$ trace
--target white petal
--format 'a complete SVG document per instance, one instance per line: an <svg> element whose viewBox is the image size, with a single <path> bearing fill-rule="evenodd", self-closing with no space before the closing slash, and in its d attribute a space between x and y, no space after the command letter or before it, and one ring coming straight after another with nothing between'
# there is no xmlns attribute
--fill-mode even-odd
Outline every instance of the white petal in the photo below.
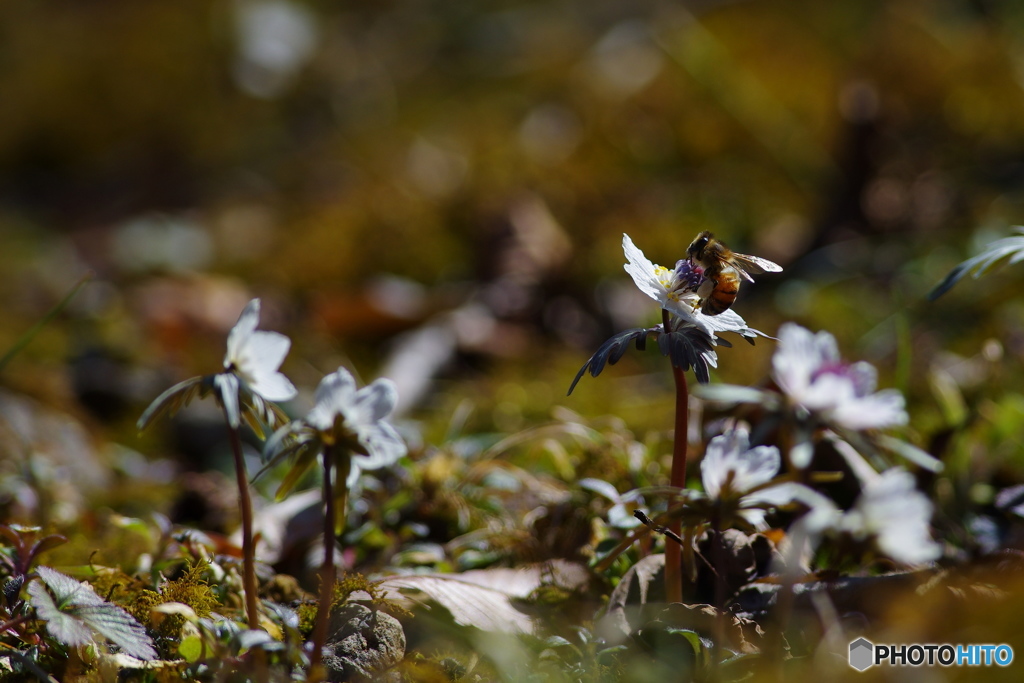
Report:
<svg viewBox="0 0 1024 683"><path fill-rule="evenodd" d="M239 380L233 373L219 373L214 378L214 385L217 389L221 399L221 402L230 426L234 429L238 429L240 425L240 420L239 399L238 395L239 389Z"/></svg>
<svg viewBox="0 0 1024 683"><path fill-rule="evenodd" d="M238 357L246 343L258 326L260 313L260 301L258 298L250 301L244 309L234 327L230 330L227 341L227 351L224 361L224 367L229 367L232 363L236 363Z"/></svg>
<svg viewBox="0 0 1024 683"><path fill-rule="evenodd" d="M877 386L877 370L870 364L863 361L851 364L848 370L856 392L857 396L865 396L874 392Z"/></svg>
<svg viewBox="0 0 1024 683"><path fill-rule="evenodd" d="M831 411L842 405L857 401L856 392L852 379L846 375L831 373L824 373L815 378L813 382L805 387L801 394L793 396L800 404L812 411L826 412Z"/></svg>
<svg viewBox="0 0 1024 683"><path fill-rule="evenodd" d="M906 424L908 420L903 396L897 389L887 389L863 398L851 398L840 403L833 411L832 418L835 423L854 430L871 429L878 429Z"/></svg>
<svg viewBox="0 0 1024 683"><path fill-rule="evenodd" d="M933 510L931 502L917 489L913 475L898 466L885 471L875 480L867 484L856 502L846 528L854 532L875 534L879 548L893 559L908 563L917 563L936 559L941 553L941 549L930 536L929 524Z"/></svg>
<svg viewBox="0 0 1024 683"><path fill-rule="evenodd" d="M380 378L357 392L355 402L360 415L368 422L377 422L388 416L394 409L398 397L396 385L390 380L385 378Z"/></svg>
<svg viewBox="0 0 1024 683"><path fill-rule="evenodd" d="M635 246L629 236L624 233L622 245L627 261L624 268L632 278L639 289L650 297L664 304L667 299L667 290L656 275L658 266L645 257L642 251Z"/></svg>
<svg viewBox="0 0 1024 683"><path fill-rule="evenodd" d="M735 429L714 438L708 443L704 457L701 462L701 469L702 483L705 491L709 498L716 499L720 496L723 485L728 478L730 472L735 472L738 465L739 454L745 450L749 443L747 432L743 429Z"/></svg>
<svg viewBox="0 0 1024 683"><path fill-rule="evenodd" d="M359 465L353 461L350 465L349 473L346 480L346 487L349 491L350 495L360 476L362 471Z"/></svg>
<svg viewBox="0 0 1024 683"><path fill-rule="evenodd" d="M407 450L404 442L393 427L385 422L380 422L360 433L360 441L367 449L368 455L354 455L353 462L358 464L362 469L371 470L391 465L406 454Z"/></svg>
<svg viewBox="0 0 1024 683"><path fill-rule="evenodd" d="M280 333L268 331L258 331L253 333L245 347L245 355L252 368L252 372L272 372L277 370L283 362L290 348L290 338Z"/></svg>
<svg viewBox="0 0 1024 683"><path fill-rule="evenodd" d="M781 464L781 459L778 449L773 446L758 446L747 451L740 456L733 485L739 491L746 491L766 483L772 479L778 474Z"/></svg>
<svg viewBox="0 0 1024 683"><path fill-rule="evenodd" d="M287 336L274 332L258 331L249 338L249 342L243 349L243 356L239 365L239 371L248 382L251 389L268 399L274 401L282 401L292 399L297 392L292 384L278 369L286 356L290 347L290 341Z"/></svg>
<svg viewBox="0 0 1024 683"><path fill-rule="evenodd" d="M258 378L249 385L252 390L268 400L277 402L290 400L297 395L297 390L290 380L283 374L278 371L268 375L264 375Z"/></svg>
<svg viewBox="0 0 1024 683"><path fill-rule="evenodd" d="M776 382L785 393L799 400L810 383L812 374L817 368L818 354L816 353L814 335L808 330L793 323L786 323L780 327L778 334L778 345L772 359L773 375Z"/></svg>
<svg viewBox="0 0 1024 683"><path fill-rule="evenodd" d="M315 405L305 419L315 428L321 430L327 430L331 428L337 415L346 415L352 408L355 397L355 382L350 373L343 367L325 376L318 385L315 394Z"/></svg>

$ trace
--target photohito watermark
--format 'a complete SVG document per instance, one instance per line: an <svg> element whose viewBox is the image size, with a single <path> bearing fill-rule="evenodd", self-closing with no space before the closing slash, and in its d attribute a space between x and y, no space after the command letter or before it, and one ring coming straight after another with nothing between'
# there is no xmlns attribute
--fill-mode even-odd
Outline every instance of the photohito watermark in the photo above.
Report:
<svg viewBox="0 0 1024 683"><path fill-rule="evenodd" d="M1013 648L1005 644L875 644L862 637L851 642L849 646L849 665L859 671L863 671L872 666L887 664L891 666L996 666L1005 667L1012 663L1014 656Z"/></svg>

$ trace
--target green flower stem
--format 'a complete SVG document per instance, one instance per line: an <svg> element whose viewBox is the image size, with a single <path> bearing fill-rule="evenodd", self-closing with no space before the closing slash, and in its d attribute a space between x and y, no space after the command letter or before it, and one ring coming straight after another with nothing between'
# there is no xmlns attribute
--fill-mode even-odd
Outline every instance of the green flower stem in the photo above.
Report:
<svg viewBox="0 0 1024 683"><path fill-rule="evenodd" d="M673 364L672 368L676 391L676 404L673 452L669 486L684 489L686 482L688 399L688 390L685 371ZM666 584L666 598L669 603L682 602L682 547L676 544L666 544L665 580ZM681 535L681 520L673 518L666 527L677 536ZM669 330L669 312L663 309L663 322L665 330Z"/></svg>
<svg viewBox="0 0 1024 683"><path fill-rule="evenodd" d="M248 625L250 629L260 629L258 605L258 588L255 569L255 549L253 539L253 514L247 474L243 456L239 429L231 427L229 422L228 429L233 452L242 522L243 566L243 588L245 596L245 606Z"/></svg>
<svg viewBox="0 0 1024 683"><path fill-rule="evenodd" d="M325 446L322 456L324 472L323 477L323 497L325 506L323 532L324 550L317 615L313 633L309 680L323 680L325 673L322 669L322 651L327 639L330 614L332 605L336 580L335 555L335 537L338 525L337 504L341 505L342 513L347 500L347 489L342 496L336 498L332 476L333 465L338 464L337 473L338 486L344 487L351 467L350 457L337 458L338 452L336 446Z"/></svg>

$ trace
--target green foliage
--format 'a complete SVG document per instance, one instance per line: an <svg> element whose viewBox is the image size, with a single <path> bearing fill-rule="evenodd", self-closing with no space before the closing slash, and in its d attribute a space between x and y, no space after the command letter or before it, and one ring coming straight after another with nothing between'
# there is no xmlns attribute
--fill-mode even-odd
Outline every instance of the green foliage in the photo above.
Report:
<svg viewBox="0 0 1024 683"><path fill-rule="evenodd" d="M191 609L198 618L208 617L220 603L205 577L209 565L203 562L187 565L179 578L162 582L156 590L144 589L133 596L128 604L129 611L153 634L157 646L165 656L173 656L187 619L179 614L155 614L153 608L168 603L181 603Z"/></svg>
<svg viewBox="0 0 1024 683"><path fill-rule="evenodd" d="M39 580L29 583L28 590L32 605L46 625L48 632L61 644L74 647L91 643L97 634L106 638L130 656L148 660L157 658L152 641L138 621L123 609L100 598L90 586L45 566L38 569Z"/></svg>

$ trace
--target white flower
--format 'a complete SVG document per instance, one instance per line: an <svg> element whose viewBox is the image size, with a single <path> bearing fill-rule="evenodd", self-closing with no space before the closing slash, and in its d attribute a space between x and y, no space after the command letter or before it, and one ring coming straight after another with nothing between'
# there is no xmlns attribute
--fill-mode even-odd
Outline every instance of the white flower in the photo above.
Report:
<svg viewBox="0 0 1024 683"><path fill-rule="evenodd" d="M143 429L158 415L165 411L174 412L186 405L197 396L205 396L214 389L224 409L228 422L233 429L239 429L242 416L240 405L244 402L248 410L246 414L247 422L261 435L260 419L272 427L276 421L284 419L281 410L270 402L291 400L297 393L294 385L278 370L290 348L290 339L281 333L255 330L259 322L260 299L253 299L245 308L228 336L226 354L223 362L224 372L216 374L191 378L172 387L155 399L139 419L138 428Z"/></svg>
<svg viewBox="0 0 1024 683"><path fill-rule="evenodd" d="M290 339L284 335L276 332L255 330L259 322L260 299L253 299L245 308L228 336L226 353L223 364L225 372L217 375L213 381L219 391L230 425L237 429L240 424L239 397L239 382L243 383L253 393L270 401L286 401L294 397L297 392L293 384L278 370L290 348Z"/></svg>
<svg viewBox="0 0 1024 683"><path fill-rule="evenodd" d="M778 449L773 446L759 446L749 449L749 435L745 428L737 428L710 440L701 464L701 476L704 489L709 499L722 502L731 502L736 505L738 514L760 531L766 528L764 507L784 505L794 500L818 502L818 496L805 496L802 486L787 482L768 485L778 474L781 464L781 459Z"/></svg>
<svg viewBox="0 0 1024 683"><path fill-rule="evenodd" d="M715 333L733 332L750 338L760 333L748 328L743 318L730 309L718 315L710 316L703 313L698 306L699 298L695 292L700 283L700 276L692 270L688 260L680 261L674 270L652 263L634 243L628 235L624 233L622 245L627 261L624 268L642 292L658 302L663 308L684 321L692 323L714 338Z"/></svg>
<svg viewBox="0 0 1024 683"><path fill-rule="evenodd" d="M315 393L315 405L304 419L296 420L278 430L266 443L264 449L265 471L286 457L293 456L294 464L277 493L278 499L286 494L315 462L317 456L331 451L337 462L347 474L346 486L350 490L363 470L372 470L390 465L406 454L406 446L397 432L386 420L393 410L397 401L397 391L393 382L381 378L357 391L354 379L346 369L340 368L322 379Z"/></svg>
<svg viewBox="0 0 1024 683"><path fill-rule="evenodd" d="M253 299L242 312L236 324L229 333L227 341L227 351L223 363L225 370L235 373L251 390L272 401L286 401L294 398L297 392L293 384L279 370L290 348L289 337L276 332L255 330L259 322L260 299Z"/></svg>
<svg viewBox="0 0 1024 683"><path fill-rule="evenodd" d="M315 394L315 405L306 418L307 424L321 433L326 443L345 442L353 451L353 469L373 470L392 464L406 454L406 446L396 431L385 419L393 411L397 401L397 389L392 381L382 378L357 391L354 379L344 367L322 378Z"/></svg>
<svg viewBox="0 0 1024 683"><path fill-rule="evenodd" d="M780 327L778 348L772 359L773 377L780 388L794 403L819 416L826 422L853 430L874 429L906 424L908 420L902 395L895 388L876 392L877 374L874 368L865 361L847 365L841 361L835 339L827 332L814 333L793 323L787 323Z"/></svg>
<svg viewBox="0 0 1024 683"><path fill-rule="evenodd" d="M917 489L913 475L900 467L893 467L866 483L854 506L836 524L840 530L847 531L857 538L873 537L879 549L892 559L904 563L915 564L936 560L941 554L941 547L931 537L929 528L933 507L929 499Z"/></svg>

